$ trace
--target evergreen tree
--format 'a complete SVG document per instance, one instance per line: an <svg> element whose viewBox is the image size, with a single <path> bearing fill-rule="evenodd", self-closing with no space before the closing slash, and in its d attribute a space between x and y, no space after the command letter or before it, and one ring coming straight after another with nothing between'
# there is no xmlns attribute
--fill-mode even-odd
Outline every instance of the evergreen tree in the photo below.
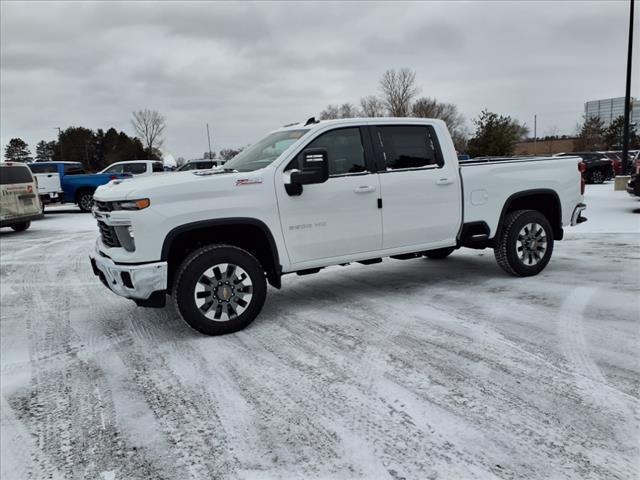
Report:
<svg viewBox="0 0 640 480"><path fill-rule="evenodd" d="M528 129L516 120L508 116L499 115L495 113L483 110L478 118L473 121L476 126L476 130L473 137L468 142L468 152L472 157L485 156L503 156L512 155L516 144L519 141L528 133Z"/></svg>
<svg viewBox="0 0 640 480"><path fill-rule="evenodd" d="M589 151L600 150L605 147L604 130L604 122L598 117L591 117L585 118L583 124L579 128L578 138L575 142L576 151Z"/></svg>
<svg viewBox="0 0 640 480"><path fill-rule="evenodd" d="M47 142L43 140L36 145L36 153L35 160L36 162L53 161L56 156L57 146L57 142L53 141Z"/></svg>
<svg viewBox="0 0 640 480"><path fill-rule="evenodd" d="M12 138L9 142L5 148L5 161L24 162L31 162L32 160L31 153L26 142L19 138Z"/></svg>

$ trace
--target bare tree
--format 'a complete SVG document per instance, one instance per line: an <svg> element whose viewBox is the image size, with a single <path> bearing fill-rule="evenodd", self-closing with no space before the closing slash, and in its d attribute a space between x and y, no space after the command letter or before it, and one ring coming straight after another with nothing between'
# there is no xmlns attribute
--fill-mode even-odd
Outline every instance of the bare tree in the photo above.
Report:
<svg viewBox="0 0 640 480"><path fill-rule="evenodd" d="M162 146L163 142L162 136L166 127L166 122L165 117L155 110L144 109L132 113L133 117L131 121L136 134L141 138L149 154L153 154Z"/></svg>
<svg viewBox="0 0 640 480"><path fill-rule="evenodd" d="M339 105L329 104L325 109L320 112L319 116L321 120L337 119L342 118L352 118L360 116L360 112L358 111L357 107L350 103L348 102Z"/></svg>
<svg viewBox="0 0 640 480"><path fill-rule="evenodd" d="M369 95L364 97L360 99L360 104L362 116L367 117L383 117L385 114L384 102L378 97L373 95Z"/></svg>
<svg viewBox="0 0 640 480"><path fill-rule="evenodd" d="M320 112L319 116L320 120L324 120L335 119L340 118L340 107L337 105L329 104L325 109Z"/></svg>
<svg viewBox="0 0 640 480"><path fill-rule="evenodd" d="M384 73L379 85L381 90L384 103L388 111L389 115L396 117L404 117L410 114L411 101L419 91L415 79L415 72L406 67L400 70L390 69Z"/></svg>
<svg viewBox="0 0 640 480"><path fill-rule="evenodd" d="M348 102L347 103L343 103L340 107L339 112L340 118L351 118L357 117L361 116L356 106Z"/></svg>
<svg viewBox="0 0 640 480"><path fill-rule="evenodd" d="M468 134L465 124L465 119L463 115L459 113L456 105L451 103L439 102L435 98L423 97L415 101L412 107L412 116L423 118L433 118L442 120L446 123L458 151L464 151L466 146L466 141Z"/></svg>

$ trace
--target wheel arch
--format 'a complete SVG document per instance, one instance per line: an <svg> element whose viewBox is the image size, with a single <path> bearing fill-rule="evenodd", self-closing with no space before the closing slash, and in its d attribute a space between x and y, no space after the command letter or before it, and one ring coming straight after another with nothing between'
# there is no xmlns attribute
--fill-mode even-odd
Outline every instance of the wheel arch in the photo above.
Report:
<svg viewBox="0 0 640 480"><path fill-rule="evenodd" d="M554 236L554 240L562 240L563 236L562 219L562 208L560 198L556 191L549 189L531 189L517 192L508 197L503 206L494 238L496 240L502 231L507 214L515 210L528 209L539 211L548 219L553 229Z"/></svg>
<svg viewBox="0 0 640 480"><path fill-rule="evenodd" d="M161 254L161 261L168 261L168 287L172 285L175 274L182 260L193 251L201 246L213 243L225 243L242 248L256 257L265 270L268 282L276 288L281 288L281 280L282 268L280 264L277 246L274 238L268 226L258 219L241 217L227 218L197 221L178 226L171 230L164 239Z"/></svg>

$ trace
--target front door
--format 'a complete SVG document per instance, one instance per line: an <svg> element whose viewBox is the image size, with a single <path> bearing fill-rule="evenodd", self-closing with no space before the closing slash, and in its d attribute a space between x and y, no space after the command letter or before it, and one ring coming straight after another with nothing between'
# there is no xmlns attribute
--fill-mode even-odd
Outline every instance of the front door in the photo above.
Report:
<svg viewBox="0 0 640 480"><path fill-rule="evenodd" d="M381 212L378 206L380 189L378 175L373 172L373 160L369 144L363 143L367 131L358 127L346 127L322 133L303 148L322 148L327 150L329 165L329 179L323 184L304 185L300 196L289 196L284 187L284 178L276 181L278 204L286 247L291 264L303 264L311 266L315 260L320 264L325 259L381 249L382 235ZM298 155L285 167L285 171L297 168L300 160Z"/></svg>

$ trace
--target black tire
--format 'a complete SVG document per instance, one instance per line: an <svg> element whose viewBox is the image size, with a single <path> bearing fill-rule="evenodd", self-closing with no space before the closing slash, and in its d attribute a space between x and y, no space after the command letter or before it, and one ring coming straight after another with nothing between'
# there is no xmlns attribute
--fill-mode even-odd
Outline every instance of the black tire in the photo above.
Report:
<svg viewBox="0 0 640 480"><path fill-rule="evenodd" d="M30 226L31 222L29 221L24 221L26 222L22 222L11 225L11 227L14 231L18 232L27 230Z"/></svg>
<svg viewBox="0 0 640 480"><path fill-rule="evenodd" d="M508 213L504 221L504 225L494 252L497 263L505 272L515 276L533 276L541 272L547 265L552 255L554 243L553 230L547 218L540 212L533 210L519 210ZM528 229L531 223L544 230L540 235L536 235L538 228ZM544 234L544 242L535 238L541 239ZM526 231L533 231L531 235ZM529 256L526 252L532 252ZM544 251L539 250L544 247Z"/></svg>
<svg viewBox="0 0 640 480"><path fill-rule="evenodd" d="M264 270L256 258L245 250L229 245L211 245L199 249L187 257L182 263L177 273L173 291L173 297L179 312L186 323L199 332L209 335L220 335L236 332L248 326L259 314L265 302L267 288ZM249 290L241 293L239 288L231 293L229 287L239 285L246 289L242 282L222 282L216 285L212 283L206 284L201 281L207 272L219 264L231 264L235 266L234 271L242 271ZM198 306L196 298L200 293L204 295L203 305ZM214 276L206 280L215 282L219 280L220 268ZM204 314L220 315L227 318L209 318ZM236 310L245 309L238 315L234 310L234 301ZM218 296L221 288L226 290L224 295ZM249 295L249 302L244 301L245 295ZM198 288L208 291L197 293ZM246 306L242 306L239 302L244 302ZM236 313L234 316L229 311ZM225 287L222 283L230 286Z"/></svg>
<svg viewBox="0 0 640 480"><path fill-rule="evenodd" d="M603 184L606 178L605 173L600 170L595 170L591 172L590 177L590 182L588 183L597 184Z"/></svg>
<svg viewBox="0 0 640 480"><path fill-rule="evenodd" d="M83 191L78 194L77 199L77 203L81 211L86 213L91 211L93 204L93 192L87 191Z"/></svg>
<svg viewBox="0 0 640 480"><path fill-rule="evenodd" d="M448 247L427 251L423 254L428 258L434 260L439 260L444 259L450 255L455 249L455 247Z"/></svg>

